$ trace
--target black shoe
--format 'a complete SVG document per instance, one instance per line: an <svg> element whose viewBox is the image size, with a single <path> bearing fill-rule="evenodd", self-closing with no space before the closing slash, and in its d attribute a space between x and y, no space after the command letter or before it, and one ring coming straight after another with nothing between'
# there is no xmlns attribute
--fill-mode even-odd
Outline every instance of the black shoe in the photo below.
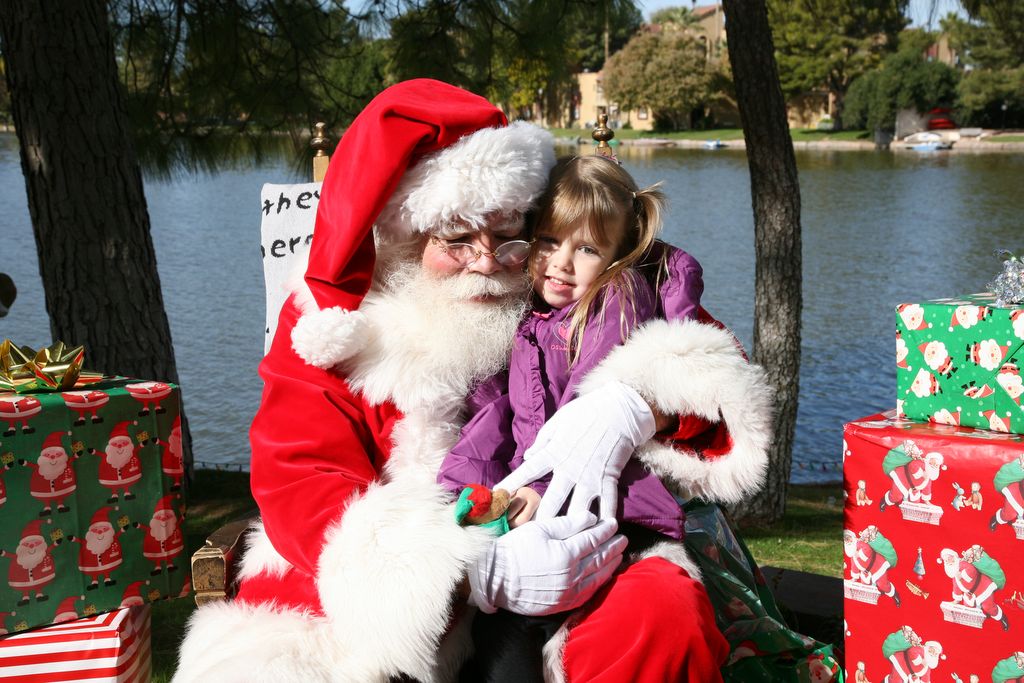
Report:
<svg viewBox="0 0 1024 683"><path fill-rule="evenodd" d="M166 409L162 407L157 407L155 411L158 414L162 414L166 413Z"/></svg>
<svg viewBox="0 0 1024 683"><path fill-rule="evenodd" d="M101 423L105 420L103 418L98 416L95 416L91 418L92 423L97 424Z"/></svg>
<svg viewBox="0 0 1024 683"><path fill-rule="evenodd" d="M84 417L84 416L77 418L73 423L73 426L79 426L84 425L86 421Z"/></svg>
<svg viewBox="0 0 1024 683"><path fill-rule="evenodd" d="M118 495L116 494L113 495L107 499L107 503L117 503L119 499Z"/></svg>
<svg viewBox="0 0 1024 683"><path fill-rule="evenodd" d="M50 507L46 507L39 512L39 517L43 517L51 515L52 511Z"/></svg>
<svg viewBox="0 0 1024 683"><path fill-rule="evenodd" d="M61 513L65 513L69 511L70 509L69 507L62 504L61 504L59 505L58 506L58 512Z"/></svg>
<svg viewBox="0 0 1024 683"><path fill-rule="evenodd" d="M177 571L178 568L173 563L169 563L167 566L167 571L169 572L173 572Z"/></svg>
<svg viewBox="0 0 1024 683"><path fill-rule="evenodd" d="M177 491L181 489L181 485L179 484L174 484L168 489L172 492Z"/></svg>
<svg viewBox="0 0 1024 683"><path fill-rule="evenodd" d="M44 602L48 600L49 596L40 593L35 596L35 598L37 603L40 602Z"/></svg>
<svg viewBox="0 0 1024 683"><path fill-rule="evenodd" d="M99 585L97 581L92 581L89 586L87 586L86 590L93 590L97 589Z"/></svg>
<svg viewBox="0 0 1024 683"><path fill-rule="evenodd" d="M124 495L124 499L127 500L133 500L136 498L135 494L134 494L130 492L126 492Z"/></svg>
<svg viewBox="0 0 1024 683"><path fill-rule="evenodd" d="M894 601L896 606L900 608L901 604L900 598L898 592L894 592L892 597Z"/></svg>
<svg viewBox="0 0 1024 683"><path fill-rule="evenodd" d="M1008 620L1005 613L1004 613L1000 620L1000 622L1005 632L1009 630L1009 628Z"/></svg>
<svg viewBox="0 0 1024 683"><path fill-rule="evenodd" d="M16 603L19 607L27 605L31 602L29 597L23 597L21 600Z"/></svg>
<svg viewBox="0 0 1024 683"><path fill-rule="evenodd" d="M993 515L990 520L989 525L990 531L994 532L998 526L998 522L997 515Z"/></svg>
<svg viewBox="0 0 1024 683"><path fill-rule="evenodd" d="M145 416L149 415L149 411L150 412L148 408L141 409L138 413L139 416Z"/></svg>
<svg viewBox="0 0 1024 683"><path fill-rule="evenodd" d="M150 573L151 576L155 576L161 574L163 570L162 569L161 567L156 567L158 568L153 569Z"/></svg>
<svg viewBox="0 0 1024 683"><path fill-rule="evenodd" d="M7 437L15 435L17 430L13 427L3 432L3 436Z"/></svg>
<svg viewBox="0 0 1024 683"><path fill-rule="evenodd" d="M116 579L107 579L103 582L105 586L112 586L116 584Z"/></svg>
<svg viewBox="0 0 1024 683"><path fill-rule="evenodd" d="M879 507L880 511L884 511L886 509L887 505L885 498L883 496L879 503Z"/></svg>
<svg viewBox="0 0 1024 683"><path fill-rule="evenodd" d="M23 427L22 432L24 434L31 434L36 432L35 428L31 427Z"/></svg>

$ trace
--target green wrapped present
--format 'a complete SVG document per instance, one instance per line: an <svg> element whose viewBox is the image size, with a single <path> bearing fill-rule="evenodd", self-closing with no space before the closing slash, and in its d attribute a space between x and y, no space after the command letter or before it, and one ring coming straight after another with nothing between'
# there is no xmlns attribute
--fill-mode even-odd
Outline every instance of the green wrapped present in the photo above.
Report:
<svg viewBox="0 0 1024 683"><path fill-rule="evenodd" d="M1019 367L1024 358L1024 305L997 306L994 294L983 293L957 298L902 304L896 307L897 371L897 405L900 413L910 419L957 426L961 425L1003 432L1024 433L1024 409L1021 404L1024 387Z"/></svg>
<svg viewBox="0 0 1024 683"><path fill-rule="evenodd" d="M102 381L23 393L0 390L0 613L14 613L30 629L66 617L69 596L75 598L70 609L80 616L114 610L133 598L139 584L148 586L149 600L179 596L187 589L189 568L182 527L185 505L180 491L181 447L178 387L168 383L109 377Z"/></svg>

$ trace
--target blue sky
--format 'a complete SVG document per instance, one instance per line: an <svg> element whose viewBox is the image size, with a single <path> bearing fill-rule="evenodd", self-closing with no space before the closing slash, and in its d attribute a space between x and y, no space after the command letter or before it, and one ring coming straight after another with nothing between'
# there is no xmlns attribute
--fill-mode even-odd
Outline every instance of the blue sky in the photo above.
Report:
<svg viewBox="0 0 1024 683"><path fill-rule="evenodd" d="M928 20L932 0L909 0L909 13L912 26L923 26ZM691 8L694 4L686 0L640 0L639 5L647 19L653 11L666 7L682 6ZM936 0L936 9L932 29L938 29L938 20L950 12L963 13L958 0ZM697 6L711 4L710 0L698 1Z"/></svg>

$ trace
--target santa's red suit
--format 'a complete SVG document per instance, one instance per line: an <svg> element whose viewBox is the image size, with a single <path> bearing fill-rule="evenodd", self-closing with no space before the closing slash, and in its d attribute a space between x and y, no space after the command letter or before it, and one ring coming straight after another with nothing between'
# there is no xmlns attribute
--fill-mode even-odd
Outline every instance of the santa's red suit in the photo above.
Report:
<svg viewBox="0 0 1024 683"><path fill-rule="evenodd" d="M132 498L129 489L142 478L141 461L138 454L141 447L131 442L127 429L128 422L122 422L116 426L109 436L108 449L112 446L111 442L121 444L127 438L132 445L132 452L125 462L119 462L106 452L92 451L101 458L98 471L98 478L100 485L109 488L115 498L118 491L123 491L127 498Z"/></svg>
<svg viewBox="0 0 1024 683"><path fill-rule="evenodd" d="M70 460L64 469L53 479L48 479L41 474L38 465L33 463L27 463L32 469L30 484L30 493L32 497L48 505L54 502L61 502L76 489L76 480L74 471Z"/></svg>
<svg viewBox="0 0 1024 683"><path fill-rule="evenodd" d="M909 502L930 502L932 495L932 480L929 475L925 459L913 459L908 463L892 470L889 475L894 482L886 497L886 503L890 505L897 505L905 500Z"/></svg>
<svg viewBox="0 0 1024 683"><path fill-rule="evenodd" d="M953 578L953 587L952 596L955 602L961 603L967 607L979 608L988 616L998 621L1003 618L1003 612L996 600L995 591L999 589L993 579L983 573L973 564L961 558L958 566L958 570Z"/></svg>
<svg viewBox="0 0 1024 683"><path fill-rule="evenodd" d="M867 541L858 538L851 560L851 578L867 585L874 585L884 595L891 596L895 594L895 589L887 575L890 565L886 558L871 547Z"/></svg>
<svg viewBox="0 0 1024 683"><path fill-rule="evenodd" d="M472 366L477 338L500 346L507 359L515 326L502 333L479 331L475 339L447 349L421 342L432 337L432 311L413 312L387 291L369 288L374 251L368 228L376 218L378 230L425 231L457 216L471 225L497 209L523 211L540 194L553 161L549 135L523 123L505 128L503 115L482 99L435 81L415 81L392 87L371 103L349 128L331 162L323 188L304 292L296 292L284 305L273 344L260 369L266 388L252 428L252 488L263 518L243 558L238 599L198 609L183 643L175 682L214 680L228 670L240 681L383 681L402 674L424 681L453 680L469 646L464 601L454 596L469 567L494 540L479 527L459 527L435 473L455 442L473 383L483 378L462 370ZM646 462L679 490L735 501L759 487L769 438L770 400L758 373L743 359L730 334L708 324L654 324L642 350L625 346L616 363L595 368L595 380L625 380L671 413L699 403L729 426L730 451L714 460L652 442L640 450ZM686 570L694 565L679 551L676 565L657 556L638 562L607 584L552 650L548 665L573 679L642 680L716 680L728 647L717 631L707 594ZM393 165L424 154L432 155L408 171ZM625 627L645 647L630 647L621 636ZM376 203L365 198L388 188ZM301 318L304 334L292 334ZM474 189L460 199L459 188Z"/></svg>
<svg viewBox="0 0 1024 683"><path fill-rule="evenodd" d="M184 474L182 450L180 416L174 420L168 443L161 440L157 442L163 450L161 456L161 468L163 473L172 478L173 482L170 490L174 491L180 488L181 480Z"/></svg>
<svg viewBox="0 0 1024 683"><path fill-rule="evenodd" d="M173 564L172 560L184 551L184 542L179 519L176 528L169 537L163 540L159 540L152 533L150 527L144 525L140 527L145 533L143 545L143 555L158 567L164 562Z"/></svg>
<svg viewBox="0 0 1024 683"><path fill-rule="evenodd" d="M123 563L123 555L121 546L118 540L120 533L116 533L109 547L105 550L97 554L89 550L84 539L76 539L80 542L79 559L79 570L83 573L91 576L94 580L101 575L108 575Z"/></svg>

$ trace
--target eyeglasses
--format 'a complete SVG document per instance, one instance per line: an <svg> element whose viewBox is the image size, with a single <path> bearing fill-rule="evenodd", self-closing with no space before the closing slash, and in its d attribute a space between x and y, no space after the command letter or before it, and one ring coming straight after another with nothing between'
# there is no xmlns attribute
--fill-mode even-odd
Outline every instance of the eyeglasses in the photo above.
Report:
<svg viewBox="0 0 1024 683"><path fill-rule="evenodd" d="M482 256L490 256L498 263L504 266L518 265L526 260L530 252L532 242L521 240L514 240L503 243L493 251L481 250L467 243L451 243L432 235L431 240L447 255L463 267L467 267L473 264Z"/></svg>

